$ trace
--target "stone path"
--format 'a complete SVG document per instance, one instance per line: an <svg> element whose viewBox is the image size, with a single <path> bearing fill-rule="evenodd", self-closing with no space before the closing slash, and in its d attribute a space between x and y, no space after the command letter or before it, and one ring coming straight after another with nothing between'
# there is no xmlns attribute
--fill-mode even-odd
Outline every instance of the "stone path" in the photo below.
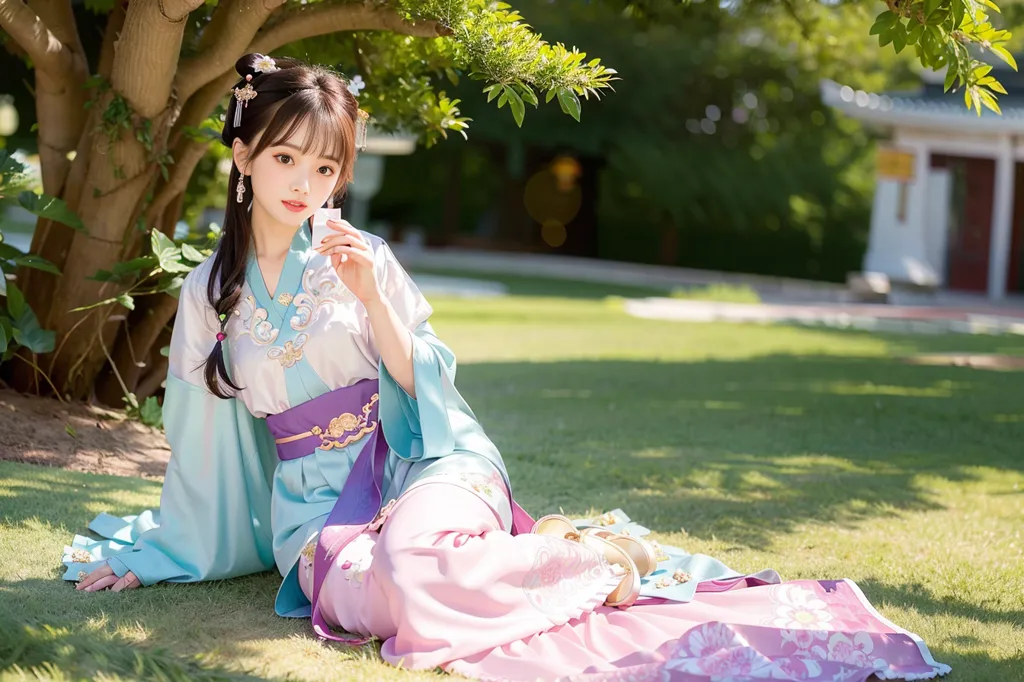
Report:
<svg viewBox="0 0 1024 682"><path fill-rule="evenodd" d="M645 298L626 301L626 312L637 317L694 322L775 323L817 325L875 331L922 333L1024 334L1024 309L1013 307L1001 308L989 307L876 305L831 303L817 304L740 304L660 298Z"/></svg>

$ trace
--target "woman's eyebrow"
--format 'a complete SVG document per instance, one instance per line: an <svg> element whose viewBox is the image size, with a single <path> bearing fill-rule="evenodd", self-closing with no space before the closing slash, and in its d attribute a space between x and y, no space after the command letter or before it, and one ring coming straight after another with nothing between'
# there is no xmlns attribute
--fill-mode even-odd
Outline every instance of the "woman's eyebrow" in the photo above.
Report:
<svg viewBox="0 0 1024 682"><path fill-rule="evenodd" d="M285 147L296 150L301 153L305 153L301 147L292 144L288 142L282 142L273 146L280 147ZM336 159L326 156L321 156L320 159L330 161L334 163L339 163Z"/></svg>

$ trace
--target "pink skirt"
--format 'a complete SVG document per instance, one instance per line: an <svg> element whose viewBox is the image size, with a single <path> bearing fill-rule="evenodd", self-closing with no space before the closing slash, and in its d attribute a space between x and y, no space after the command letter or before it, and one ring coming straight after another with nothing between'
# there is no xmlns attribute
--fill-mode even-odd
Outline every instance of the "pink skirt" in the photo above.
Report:
<svg viewBox="0 0 1024 682"><path fill-rule="evenodd" d="M744 580L725 592L701 592L689 603L644 598L626 610L603 606L604 599L620 579L599 553L576 542L531 534L512 536L505 486L484 477L453 475L428 478L414 485L398 500L380 532L364 532L334 559L321 592L321 606L327 622L346 631L381 639L384 660L409 669L441 668L475 678L489 680L794 680L863 681L874 675L884 679L920 680L946 674L950 668L934 661L921 639L883 619L852 581L798 581L749 588ZM300 585L310 595L311 564L300 558Z"/></svg>

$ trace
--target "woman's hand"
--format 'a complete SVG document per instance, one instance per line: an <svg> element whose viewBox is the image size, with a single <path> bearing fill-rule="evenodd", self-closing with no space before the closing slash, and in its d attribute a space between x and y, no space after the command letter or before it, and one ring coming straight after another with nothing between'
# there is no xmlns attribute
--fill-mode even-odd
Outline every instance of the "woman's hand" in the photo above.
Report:
<svg viewBox="0 0 1024 682"><path fill-rule="evenodd" d="M315 250L323 255L329 255L333 266L342 282L365 305L383 297L379 287L374 268L374 253L362 234L346 221L327 220L327 226L337 233L325 238L321 244L314 246Z"/></svg>
<svg viewBox="0 0 1024 682"><path fill-rule="evenodd" d="M111 567L105 563L91 572L77 584L76 590L91 592L109 589L114 592L118 592L124 589L134 589L142 585L138 578L130 571L118 579Z"/></svg>

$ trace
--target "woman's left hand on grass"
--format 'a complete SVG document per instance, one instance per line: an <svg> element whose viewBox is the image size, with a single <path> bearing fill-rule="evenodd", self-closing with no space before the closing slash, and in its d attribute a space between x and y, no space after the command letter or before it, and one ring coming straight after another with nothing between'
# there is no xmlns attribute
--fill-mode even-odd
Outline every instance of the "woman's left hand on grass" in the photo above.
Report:
<svg viewBox="0 0 1024 682"><path fill-rule="evenodd" d="M365 304L381 296L374 268L374 252L361 233L346 221L327 220L327 226L337 233L324 238L322 243L314 246L315 250L323 255L329 255L333 266L339 277L345 285L359 300Z"/></svg>
<svg viewBox="0 0 1024 682"><path fill-rule="evenodd" d="M118 592L124 589L133 589L141 586L141 583L131 570L121 577L116 576L109 564L104 564L95 569L79 582L76 587L77 590L89 592L107 590Z"/></svg>

